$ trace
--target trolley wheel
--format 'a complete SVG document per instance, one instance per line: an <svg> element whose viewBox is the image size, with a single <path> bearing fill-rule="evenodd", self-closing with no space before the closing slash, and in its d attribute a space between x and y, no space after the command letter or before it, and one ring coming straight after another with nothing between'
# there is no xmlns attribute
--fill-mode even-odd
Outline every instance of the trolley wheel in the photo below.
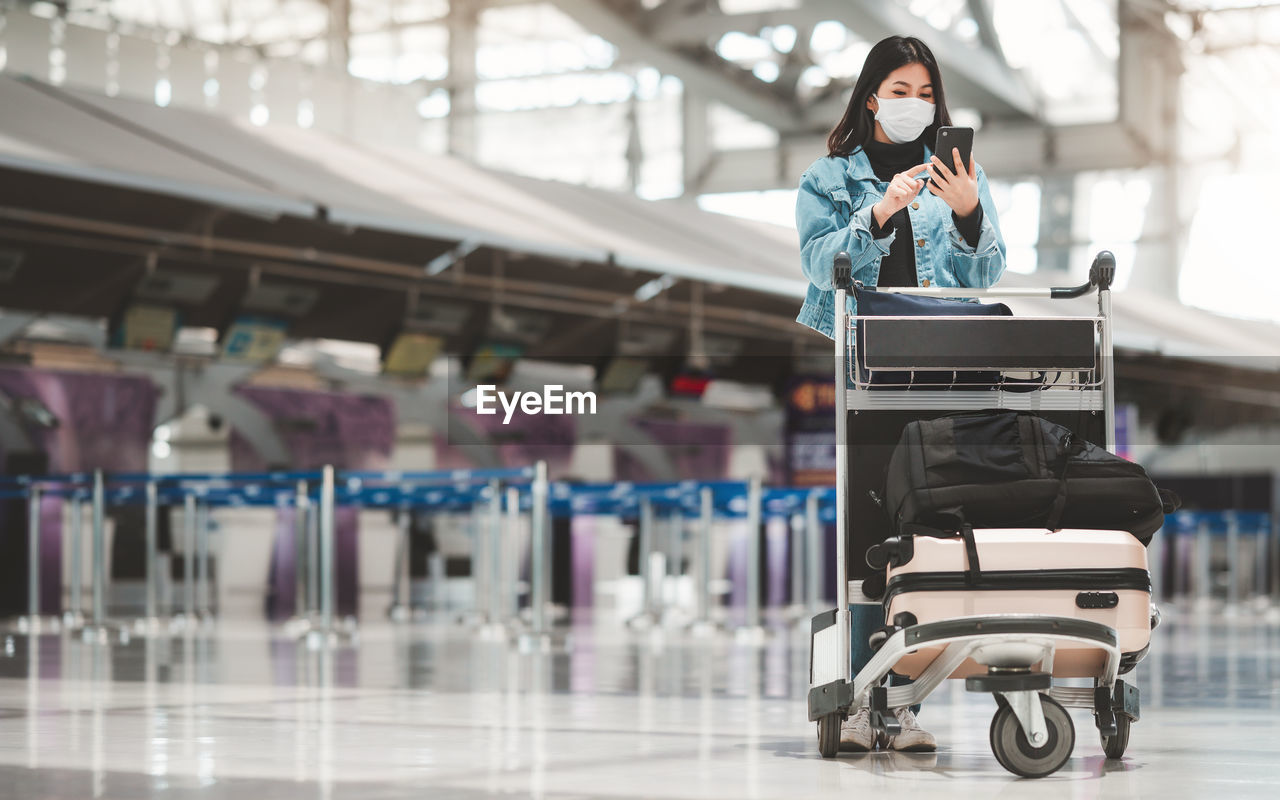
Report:
<svg viewBox="0 0 1280 800"><path fill-rule="evenodd" d="M839 751L840 739L840 729L842 721L840 714L833 712L820 717L817 722L817 731L819 751L823 758L834 758Z"/></svg>
<svg viewBox="0 0 1280 800"><path fill-rule="evenodd" d="M1075 742L1075 728L1069 715L1059 703L1043 693L1041 700L1047 735L1046 744L1038 748L1031 745L1011 707L1004 703L993 717L990 729L990 744L997 761L1007 770L1022 777L1033 778L1046 777L1061 768L1070 758Z"/></svg>
<svg viewBox="0 0 1280 800"><path fill-rule="evenodd" d="M1132 721L1130 717L1122 714L1116 714L1115 720L1117 733L1113 736L1100 736L1102 746L1107 759L1117 760L1121 758L1126 751L1129 740Z"/></svg>
<svg viewBox="0 0 1280 800"><path fill-rule="evenodd" d="M891 736L877 730L874 735L873 745L873 749L876 750L884 751L889 749Z"/></svg>

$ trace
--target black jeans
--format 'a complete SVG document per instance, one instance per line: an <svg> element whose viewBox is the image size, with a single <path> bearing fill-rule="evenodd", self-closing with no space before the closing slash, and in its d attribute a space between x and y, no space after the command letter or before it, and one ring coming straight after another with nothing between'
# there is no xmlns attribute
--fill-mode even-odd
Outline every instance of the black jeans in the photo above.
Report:
<svg viewBox="0 0 1280 800"><path fill-rule="evenodd" d="M874 653L868 642L870 635L885 625L884 607L877 603L862 603L850 602L850 617L851 676L856 676L859 671L869 663ZM895 675L890 675L890 686L901 686L913 683L911 679ZM917 704L911 707L914 713L918 713L921 707Z"/></svg>

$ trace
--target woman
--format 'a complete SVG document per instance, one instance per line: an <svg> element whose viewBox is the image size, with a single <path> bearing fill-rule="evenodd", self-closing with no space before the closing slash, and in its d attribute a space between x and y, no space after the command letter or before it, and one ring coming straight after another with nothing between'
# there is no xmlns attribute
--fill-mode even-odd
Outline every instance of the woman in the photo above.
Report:
<svg viewBox="0 0 1280 800"><path fill-rule="evenodd" d="M1005 270L1005 247L984 173L972 158L966 171L957 151L939 156L929 150L939 127L950 124L939 67L928 47L919 38L894 36L877 43L868 54L843 117L828 137L828 155L815 161L802 175L796 207L803 271L810 283L797 321L834 339L833 257L842 250L852 257L853 278L867 286L990 287ZM864 634L884 624L879 607L854 603L852 612L852 667L856 674L872 657ZM937 747L933 736L920 727L911 709L896 711L903 731L888 744L897 750L932 751ZM841 734L841 750L869 750L875 740L865 708L843 723ZM851 296L848 313L857 313Z"/></svg>

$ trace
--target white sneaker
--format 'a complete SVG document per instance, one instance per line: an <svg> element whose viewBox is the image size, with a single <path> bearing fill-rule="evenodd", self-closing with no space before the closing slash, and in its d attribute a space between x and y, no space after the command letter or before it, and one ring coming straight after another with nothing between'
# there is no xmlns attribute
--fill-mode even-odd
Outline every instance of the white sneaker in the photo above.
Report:
<svg viewBox="0 0 1280 800"><path fill-rule="evenodd" d="M873 748L875 735L870 725L868 708L863 707L841 724L839 750L843 752L867 752Z"/></svg>
<svg viewBox="0 0 1280 800"><path fill-rule="evenodd" d="M937 747L935 737L920 726L916 717L909 707L903 707L893 711L901 726L901 732L889 740L889 747L895 750L909 752L934 752Z"/></svg>

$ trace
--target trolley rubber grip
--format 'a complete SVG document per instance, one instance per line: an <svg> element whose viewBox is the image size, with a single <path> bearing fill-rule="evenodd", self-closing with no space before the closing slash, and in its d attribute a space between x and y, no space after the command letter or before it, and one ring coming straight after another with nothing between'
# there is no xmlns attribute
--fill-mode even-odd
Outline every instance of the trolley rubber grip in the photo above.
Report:
<svg viewBox="0 0 1280 800"><path fill-rule="evenodd" d="M1109 290L1115 278L1116 270L1116 263L1114 254L1106 249L1097 253L1091 265L1089 273L1090 283L1097 286L1101 290Z"/></svg>
<svg viewBox="0 0 1280 800"><path fill-rule="evenodd" d="M1094 288L1094 284L1091 282L1076 287L1056 288L1049 289L1051 299L1070 299L1083 296L1088 293Z"/></svg>
<svg viewBox="0 0 1280 800"><path fill-rule="evenodd" d="M833 261L833 284L835 289L849 289L852 284L852 264L850 256L847 252L841 251L834 256Z"/></svg>

